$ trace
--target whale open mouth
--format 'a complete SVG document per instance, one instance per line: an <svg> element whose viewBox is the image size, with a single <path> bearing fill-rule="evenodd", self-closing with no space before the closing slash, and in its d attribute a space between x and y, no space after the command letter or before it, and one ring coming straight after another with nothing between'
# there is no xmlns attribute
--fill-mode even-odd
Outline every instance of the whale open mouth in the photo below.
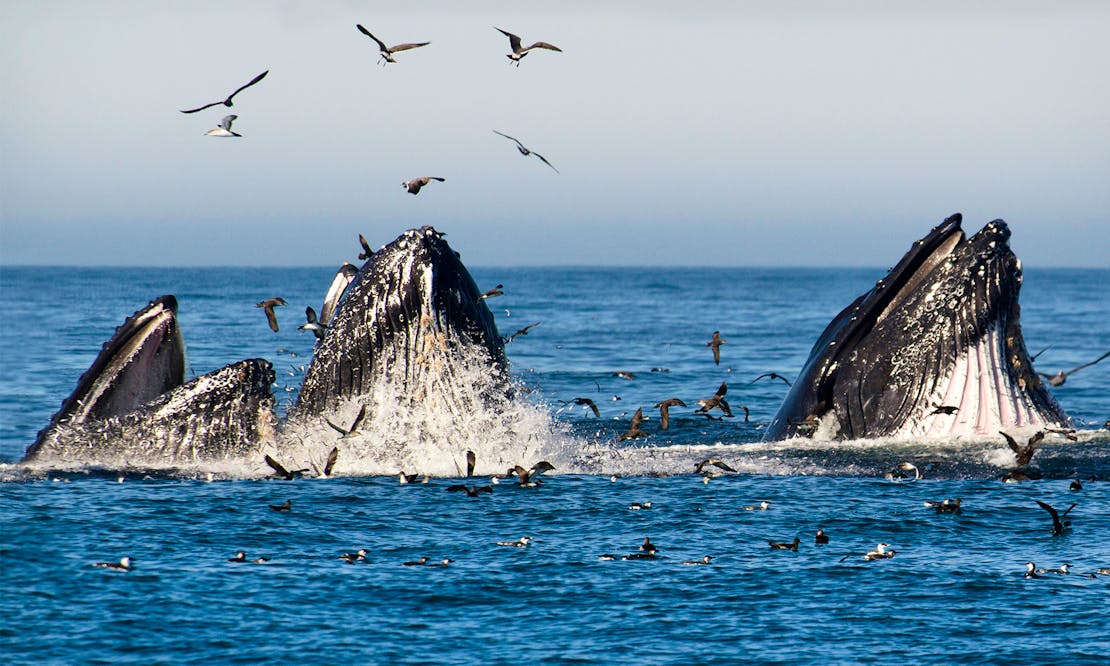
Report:
<svg viewBox="0 0 1110 666"><path fill-rule="evenodd" d="M1004 221L996 220L971 237L964 236L957 213L917 242L887 276L835 317L817 341L802 372L764 438L768 440L798 435L812 435L820 422L824 434L840 438L895 436L948 436L993 435L999 428L1036 427L1067 424L1067 418L1033 372L1021 333L1018 294L1021 283L1021 266L1007 244L1011 233Z"/></svg>

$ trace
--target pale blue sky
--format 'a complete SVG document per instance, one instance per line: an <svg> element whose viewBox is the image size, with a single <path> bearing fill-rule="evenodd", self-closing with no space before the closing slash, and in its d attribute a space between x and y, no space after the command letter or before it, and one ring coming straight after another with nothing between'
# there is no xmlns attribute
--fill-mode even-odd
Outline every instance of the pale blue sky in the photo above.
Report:
<svg viewBox="0 0 1110 666"><path fill-rule="evenodd" d="M175 265L329 265L354 256L360 231L378 246L414 225L437 225L472 265L568 264L791 265L892 265L916 238L953 211L963 211L969 232L1000 216L1010 222L1015 250L1027 266L1110 266L1110 3L993 1L582 2L84 2L3 0L0 11L0 263ZM398 54L398 64L378 68L376 49L354 26L360 22L389 43L431 40L431 46ZM508 66L508 43L494 25L565 49L528 55L519 69ZM266 68L269 78L238 96L235 105L184 116L177 111L221 98ZM492 129L516 136L548 158L562 173L521 155ZM236 113L242 140L203 137L226 113ZM447 177L413 198L399 182L421 174Z"/></svg>

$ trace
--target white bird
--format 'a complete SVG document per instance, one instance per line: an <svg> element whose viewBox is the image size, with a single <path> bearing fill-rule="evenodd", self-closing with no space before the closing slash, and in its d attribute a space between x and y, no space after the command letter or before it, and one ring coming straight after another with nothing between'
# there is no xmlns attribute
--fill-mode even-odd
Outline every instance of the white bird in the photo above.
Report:
<svg viewBox="0 0 1110 666"><path fill-rule="evenodd" d="M220 122L218 127L205 133L206 136L229 137L241 137L242 135L232 131L231 129L232 123L239 117L233 114L224 117Z"/></svg>

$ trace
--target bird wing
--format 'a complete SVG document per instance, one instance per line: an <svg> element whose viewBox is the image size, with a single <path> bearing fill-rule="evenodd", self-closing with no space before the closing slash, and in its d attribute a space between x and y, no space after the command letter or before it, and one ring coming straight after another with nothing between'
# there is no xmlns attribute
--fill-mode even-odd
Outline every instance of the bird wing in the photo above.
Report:
<svg viewBox="0 0 1110 666"><path fill-rule="evenodd" d="M349 430L347 434L354 434L359 428L365 417L366 413L366 406L364 403L360 408L358 413L353 421Z"/></svg>
<svg viewBox="0 0 1110 666"><path fill-rule="evenodd" d="M719 365L720 359L720 349L719 345L714 345L710 343L712 347L713 357L716 365Z"/></svg>
<svg viewBox="0 0 1110 666"><path fill-rule="evenodd" d="M1069 375L1081 369L1088 367L1097 363L1101 361L1110 356L1110 350L1093 361L1080 365L1064 373L1065 375Z"/></svg>
<svg viewBox="0 0 1110 666"><path fill-rule="evenodd" d="M1045 438L1046 434L1043 430L1034 434L1028 441L1027 447L1033 447Z"/></svg>
<svg viewBox="0 0 1110 666"><path fill-rule="evenodd" d="M270 327L273 332L278 332L279 328L273 306L268 304L264 308L265 313Z"/></svg>
<svg viewBox="0 0 1110 666"><path fill-rule="evenodd" d="M428 177L425 179L425 183L429 180L435 180L441 182L445 182L445 178L441 177Z"/></svg>
<svg viewBox="0 0 1110 666"><path fill-rule="evenodd" d="M720 408L727 416L732 417L733 415L729 403L723 398L718 399L718 405Z"/></svg>
<svg viewBox="0 0 1110 666"><path fill-rule="evenodd" d="M638 408L632 418L630 426L630 430L634 430L639 429L642 422L643 421L642 408Z"/></svg>
<svg viewBox="0 0 1110 666"><path fill-rule="evenodd" d="M368 242L362 234L359 234L359 241L363 249L363 253L360 253L358 258L361 260L365 260L370 258L374 253Z"/></svg>
<svg viewBox="0 0 1110 666"><path fill-rule="evenodd" d="M430 42L425 42L421 43L407 43L401 44L394 46L389 49L390 52L397 52L422 47L430 44Z"/></svg>
<svg viewBox="0 0 1110 666"><path fill-rule="evenodd" d="M658 406L660 410L660 425L663 430L669 429L669 405L661 402Z"/></svg>
<svg viewBox="0 0 1110 666"><path fill-rule="evenodd" d="M720 460L716 460L711 463L721 469L731 472L736 472L736 470Z"/></svg>
<svg viewBox="0 0 1110 666"><path fill-rule="evenodd" d="M226 105L236 94L257 83L267 76L269 70L266 70L252 79L252 80L242 86L241 86L228 96L224 103Z"/></svg>
<svg viewBox="0 0 1110 666"><path fill-rule="evenodd" d="M999 434L1004 437L1009 447L1015 454L1020 455L1022 450L1021 447L1017 444L1016 440L1005 432L999 431Z"/></svg>
<svg viewBox="0 0 1110 666"><path fill-rule="evenodd" d="M234 114L226 116L222 118L218 126L221 128L230 132L231 130L232 123L236 120L238 116Z"/></svg>
<svg viewBox="0 0 1110 666"><path fill-rule="evenodd" d="M337 432L344 436L348 435L349 431L338 425L332 422L328 419L325 419L325 422L333 429Z"/></svg>
<svg viewBox="0 0 1110 666"><path fill-rule="evenodd" d="M1057 511L1050 505L1040 500L1036 500L1037 504L1050 513L1053 521L1054 529L1058 531L1062 530L1063 526Z"/></svg>
<svg viewBox="0 0 1110 666"><path fill-rule="evenodd" d="M465 485L457 484L446 487L446 491L453 492L459 491L466 492L467 488Z"/></svg>
<svg viewBox="0 0 1110 666"><path fill-rule="evenodd" d="M721 385L714 396L718 397L723 397L727 392L727 384L723 381Z"/></svg>
<svg viewBox="0 0 1110 666"><path fill-rule="evenodd" d="M516 53L521 51L521 38L516 35L496 27L494 28L509 38L510 42L511 49Z"/></svg>
<svg viewBox="0 0 1110 666"><path fill-rule="evenodd" d="M290 473L279 463L269 455L267 453L264 457L266 463L278 474L285 477L291 477Z"/></svg>
<svg viewBox="0 0 1110 666"><path fill-rule="evenodd" d="M598 407L594 401L585 397L585 403L591 410L595 416L595 417L600 418L600 412Z"/></svg>
<svg viewBox="0 0 1110 666"><path fill-rule="evenodd" d="M376 37L360 24L356 24L356 26L360 32L369 37L376 42L379 46L381 51L385 52L389 52L388 47L381 40Z"/></svg>
<svg viewBox="0 0 1110 666"><path fill-rule="evenodd" d="M213 106L222 105L223 103L222 101L219 101L211 103L189 110L181 110L180 113L190 114L198 112Z"/></svg>
<svg viewBox="0 0 1110 666"><path fill-rule="evenodd" d="M561 52L563 51L561 49L549 43L541 41L538 41L527 47L525 51L531 50L537 48L539 48Z"/></svg>
<svg viewBox="0 0 1110 666"><path fill-rule="evenodd" d="M558 173L560 173L558 169L553 166L547 159L535 151L530 152L537 157L548 166L554 170Z"/></svg>
<svg viewBox="0 0 1110 666"><path fill-rule="evenodd" d="M515 142L519 148L523 150L527 150L519 140L509 135L500 132L496 130L491 130L496 134L509 139Z"/></svg>
<svg viewBox="0 0 1110 666"><path fill-rule="evenodd" d="M311 324L318 323L317 315L315 311L311 306L306 306L306 317L307 323Z"/></svg>
<svg viewBox="0 0 1110 666"><path fill-rule="evenodd" d="M324 476L330 476L333 469L336 463L338 455L338 448L334 446L329 454L324 469Z"/></svg>

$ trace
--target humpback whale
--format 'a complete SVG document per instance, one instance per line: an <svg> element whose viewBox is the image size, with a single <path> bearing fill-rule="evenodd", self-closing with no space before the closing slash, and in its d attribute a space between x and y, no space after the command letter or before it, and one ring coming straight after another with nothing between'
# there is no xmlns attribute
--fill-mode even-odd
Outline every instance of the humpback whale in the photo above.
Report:
<svg viewBox="0 0 1110 666"><path fill-rule="evenodd" d="M1034 371L1022 336L1018 296L1022 280L1021 264L1009 247L1010 230L1002 219L994 220L968 238L961 228L962 216L957 212L917 242L883 279L839 313L819 336L804 367L762 439L772 441L797 436L843 439L886 437L992 436L1002 428L1066 427L1070 421ZM937 409L942 404L956 409Z"/></svg>
<svg viewBox="0 0 1110 666"><path fill-rule="evenodd" d="M46 460L53 462L90 463L104 466L173 465L219 460L244 454L257 448L258 444L273 437L273 399L269 388L275 377L270 363L262 359L243 360L184 383L185 368L184 345L177 321L177 301L172 295L156 298L125 321L104 346L75 389L27 451L23 462Z"/></svg>
<svg viewBox="0 0 1110 666"><path fill-rule="evenodd" d="M345 264L333 283L324 309L335 312L316 346L296 402L284 424L279 424L271 387L275 377L271 364L262 358L239 361L185 383L184 343L177 323L177 301L169 295L150 302L120 326L24 457L24 462L90 464L106 468L129 466L165 467L230 460L259 461L268 452L295 458L311 452L305 445L322 442L312 427L326 425L328 417L343 419L344 410L358 411L371 424L377 412L388 415L422 406L453 422L490 408L492 400L510 400L512 393L503 341L472 277L438 230L428 227L408 231L369 258L360 270ZM366 456L375 458L394 442L376 440L373 432L361 440L356 425L345 440L344 461ZM431 425L422 421L412 427L437 440L451 440L442 421ZM325 448L336 450L330 438Z"/></svg>

